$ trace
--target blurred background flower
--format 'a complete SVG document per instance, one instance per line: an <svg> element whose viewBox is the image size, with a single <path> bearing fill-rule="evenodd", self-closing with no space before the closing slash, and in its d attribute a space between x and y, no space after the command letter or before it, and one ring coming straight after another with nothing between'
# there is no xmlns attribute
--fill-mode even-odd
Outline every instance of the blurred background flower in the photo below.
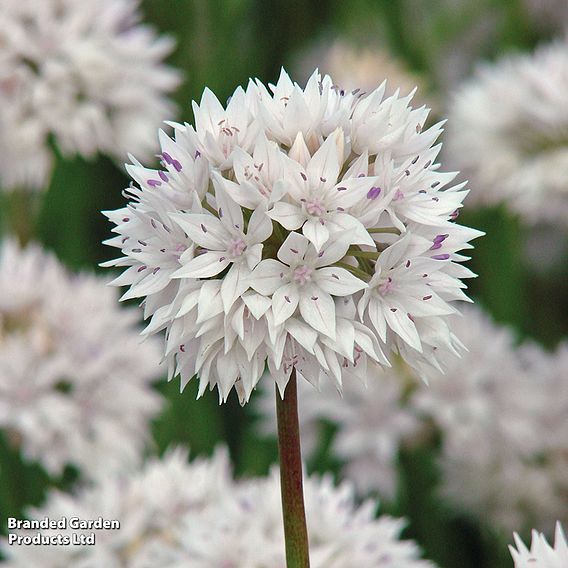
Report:
<svg viewBox="0 0 568 568"><path fill-rule="evenodd" d="M261 394L253 391L252 404L242 410L233 394L222 408L208 392L196 403L197 385L191 380L182 396L177 382L165 383L166 369L156 368L155 345L139 342L130 299L121 308L103 280L85 273L109 258L109 249L99 243L109 236L110 224L98 211L121 209L129 179L122 165L126 151L148 166L161 145L156 132L165 117L194 123L190 102L208 86L225 106L228 98L248 77L275 84L283 64L302 85L316 66L350 89L372 90L384 81L403 95L418 87L411 104L433 106L424 129L451 115L441 142L461 147L444 155L441 163L454 170L467 166L470 192L460 212L460 223L484 231L467 266L480 277L468 280L467 294L486 308L455 322L455 336L470 350L444 374L428 372L429 386L421 386L411 370L393 360L393 368L367 377L368 387L346 380L341 412L334 386L300 392L308 472L329 472L358 491L356 501L347 501L345 517L356 512L360 499L380 497L382 513L408 519L392 533L416 540L426 557L442 568L511 568L514 562L507 550L514 530L528 544L532 527L553 545L555 520L566 522L566 364L568 325L568 252L562 96L565 77L567 4L556 0L388 1L228 0L216 3L197 0L99 0L95 2L0 0L0 228L3 233L0 322L0 511L14 517L43 504L47 493L57 489L73 514L107 514L100 502L80 508L76 484L92 478L93 501L106 468L122 478L119 489L143 475L126 473L147 454L156 472L151 488L165 505L142 506L167 523L176 514L173 497L163 494L160 456L174 442L190 445L194 457L220 486L229 484L229 460L237 477L267 475L278 454ZM139 527L156 526L129 506L120 510L122 541L134 558L145 558L147 551L135 535ZM209 484L185 477L187 454L163 457L179 475L171 484L181 499L191 482L207 497ZM17 549L26 568L63 551ZM211 543L234 537L234 527L221 523L211 533ZM205 461L220 441L227 443L229 456ZM243 519L246 514L234 500L226 519ZM92 405L91 423L70 409ZM174 249L186 239L181 231L165 243ZM159 526L159 539L148 539L148 548L164 550ZM269 496L268 480L248 484ZM364 533L378 522L368 517L360 524ZM123 553L119 543L102 562ZM477 102L456 109L473 92ZM520 563L530 559L517 542ZM174 177L175 162L162 172ZM14 239L38 244L22 248ZM149 313L157 306L153 299L144 308ZM332 504L339 489L327 490ZM53 434L53 451L44 443ZM496 84L503 96L492 95Z"/></svg>
<svg viewBox="0 0 568 568"><path fill-rule="evenodd" d="M105 286L105 280L90 274L71 275L55 258L33 244L22 250L14 241L5 241L0 252L0 427L4 430L8 443L21 449L26 460L39 462L50 475L60 476L66 466L74 466L82 477L90 478L133 467L140 463L150 432L150 420L156 417L164 405L161 397L150 386L160 376L159 355L155 341L142 342L138 334L136 312L119 309L115 292Z"/></svg>

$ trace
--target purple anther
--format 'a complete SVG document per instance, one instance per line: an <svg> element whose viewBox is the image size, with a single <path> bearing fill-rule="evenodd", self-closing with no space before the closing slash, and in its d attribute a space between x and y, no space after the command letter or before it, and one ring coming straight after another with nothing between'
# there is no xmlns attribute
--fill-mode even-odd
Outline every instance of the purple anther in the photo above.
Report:
<svg viewBox="0 0 568 568"><path fill-rule="evenodd" d="M169 153L165 152L163 152L162 155L163 158L167 164L171 164L173 163L173 159Z"/></svg>
<svg viewBox="0 0 568 568"><path fill-rule="evenodd" d="M345 191L349 188L342 186L338 187L337 186L337 191Z"/></svg>
<svg viewBox="0 0 568 568"><path fill-rule="evenodd" d="M411 263L410 259L409 261L408 259L405 264L405 267L408 268L410 267Z"/></svg>
<svg viewBox="0 0 568 568"><path fill-rule="evenodd" d="M430 258L437 260L448 260L450 257L450 255L446 253L442 254L434 255Z"/></svg>
<svg viewBox="0 0 568 568"><path fill-rule="evenodd" d="M158 173L159 177L165 182L168 182L168 177L165 172L164 172L160 170Z"/></svg>
<svg viewBox="0 0 568 568"><path fill-rule="evenodd" d="M130 218L128 217L124 217L122 220L122 222L126 222L125 223L130 221Z"/></svg>
<svg viewBox="0 0 568 568"><path fill-rule="evenodd" d="M434 243L430 248L429 250L437 250L441 248L442 247L442 243L440 242L434 242Z"/></svg>
<svg viewBox="0 0 568 568"><path fill-rule="evenodd" d="M390 308L390 311L394 313L395 312L397 311L397 308Z"/></svg>
<svg viewBox="0 0 568 568"><path fill-rule="evenodd" d="M421 299L425 301L426 301L432 298L432 295L426 295L428 296L425 296Z"/></svg>
<svg viewBox="0 0 568 568"><path fill-rule="evenodd" d="M201 230L205 233L207 233L207 229L203 223L201 225L200 223Z"/></svg>
<svg viewBox="0 0 568 568"><path fill-rule="evenodd" d="M160 269L160 267L157 267L153 269L152 274L155 275Z"/></svg>
<svg viewBox="0 0 568 568"><path fill-rule="evenodd" d="M220 206L218 210L219 218L222 218L223 216L222 208Z"/></svg>
<svg viewBox="0 0 568 568"><path fill-rule="evenodd" d="M300 174L303 180L306 181L307 181L307 177L305 173L301 172Z"/></svg>
<svg viewBox="0 0 568 568"><path fill-rule="evenodd" d="M149 186L154 187L161 186L162 183L158 180L151 179L147 181L147 182Z"/></svg>
<svg viewBox="0 0 568 568"><path fill-rule="evenodd" d="M431 160L428 160L424 166L424 169L427 169L431 164L432 163Z"/></svg>
<svg viewBox="0 0 568 568"><path fill-rule="evenodd" d="M174 159L172 162L172 164L176 171L179 172L182 170L182 166L180 162L179 161Z"/></svg>
<svg viewBox="0 0 568 568"><path fill-rule="evenodd" d="M147 266L145 265L141 266L137 269L137 272L141 272L147 269Z"/></svg>
<svg viewBox="0 0 568 568"><path fill-rule="evenodd" d="M284 297L286 302L291 303L291 301L289 297L290 296L285 295Z"/></svg>
<svg viewBox="0 0 568 568"><path fill-rule="evenodd" d="M317 296L313 296L312 295L311 300L316 301L318 300L318 297Z"/></svg>
<svg viewBox="0 0 568 568"><path fill-rule="evenodd" d="M179 346L179 350L184 353L185 353L185 347L183 344Z"/></svg>
<svg viewBox="0 0 568 568"><path fill-rule="evenodd" d="M380 187L374 186L368 191L367 195L367 199L373 200L377 198L378 198L382 191Z"/></svg>

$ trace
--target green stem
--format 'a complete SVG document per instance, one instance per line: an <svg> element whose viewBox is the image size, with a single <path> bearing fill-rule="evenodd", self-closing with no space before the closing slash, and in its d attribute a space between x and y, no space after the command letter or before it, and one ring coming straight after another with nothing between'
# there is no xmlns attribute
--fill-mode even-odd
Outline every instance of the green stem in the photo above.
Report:
<svg viewBox="0 0 568 568"><path fill-rule="evenodd" d="M364 271L359 268L354 267L346 263L342 262L336 262L335 265L336 266L343 268L349 271L353 274L366 282L370 279L370 275Z"/></svg>
<svg viewBox="0 0 568 568"><path fill-rule="evenodd" d="M352 256L358 258L363 258L376 260L379 257L380 253L375 251L363 251L356 249L349 249L346 254L346 256Z"/></svg>
<svg viewBox="0 0 568 568"><path fill-rule="evenodd" d="M287 568L309 568L309 550L304 501L297 398L297 385L295 369L293 369L282 400L277 387L276 392L277 422L278 426L278 440L280 459L280 470L281 492L284 527Z"/></svg>
<svg viewBox="0 0 568 568"><path fill-rule="evenodd" d="M400 235L400 231L398 229L394 228L371 228L366 230L368 233L387 234L391 234Z"/></svg>

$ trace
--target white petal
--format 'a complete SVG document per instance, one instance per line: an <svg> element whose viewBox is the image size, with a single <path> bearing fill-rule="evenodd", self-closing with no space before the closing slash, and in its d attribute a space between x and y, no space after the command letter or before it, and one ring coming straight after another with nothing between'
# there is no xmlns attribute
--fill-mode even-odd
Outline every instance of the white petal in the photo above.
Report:
<svg viewBox="0 0 568 568"><path fill-rule="evenodd" d="M212 177L216 192L217 207L221 223L232 232L235 228L239 231L243 231L244 227L243 220L243 216L241 208L228 194L223 185L223 179L218 172L213 172Z"/></svg>
<svg viewBox="0 0 568 568"><path fill-rule="evenodd" d="M290 266L294 266L303 261L309 246L309 242L307 238L298 233L290 233L279 249L277 255L278 259Z"/></svg>
<svg viewBox="0 0 568 568"><path fill-rule="evenodd" d="M317 252L321 251L322 246L326 243L329 237L329 231L325 224L318 218L311 218L307 220L302 229L303 234L305 235L314 246Z"/></svg>
<svg viewBox="0 0 568 568"><path fill-rule="evenodd" d="M242 298L244 302L250 311L253 316L257 320L262 317L271 306L271 301L270 299L251 290L249 290L243 294Z"/></svg>
<svg viewBox="0 0 568 568"><path fill-rule="evenodd" d="M306 217L301 208L296 205L283 202L277 202L271 210L267 213L269 217L275 220L288 230L295 230L301 227L305 221Z"/></svg>
<svg viewBox="0 0 568 568"><path fill-rule="evenodd" d="M299 300L299 296L296 285L292 284L288 284L279 288L274 292L272 300L272 309L274 316L274 324L279 325L283 323L292 316L298 305Z"/></svg>
<svg viewBox="0 0 568 568"><path fill-rule="evenodd" d="M260 294L267 295L273 294L275 290L279 288L283 282L281 274L289 271L288 267L281 263L273 259L267 259L259 263L253 271L250 277L250 286Z"/></svg>
<svg viewBox="0 0 568 568"><path fill-rule="evenodd" d="M302 292L299 304L301 314L305 321L316 330L334 339L335 339L335 306L331 296L316 286L305 286Z"/></svg>
<svg viewBox="0 0 568 568"><path fill-rule="evenodd" d="M194 258L185 265L172 274L172 278L208 278L216 275L223 271L228 266L230 262L226 257L226 253L218 251L210 251Z"/></svg>
<svg viewBox="0 0 568 568"><path fill-rule="evenodd" d="M221 296L225 313L228 313L236 299L244 293L248 289L249 285L248 276L251 272L243 264L233 265L223 279L223 282L221 286Z"/></svg>
<svg viewBox="0 0 568 568"><path fill-rule="evenodd" d="M256 243L263 243L272 233L273 228L272 223L265 210L260 207L255 209L252 214L248 224L246 239L247 243L251 244Z"/></svg>
<svg viewBox="0 0 568 568"><path fill-rule="evenodd" d="M204 248L218 251L225 250L227 237L226 230L218 219L212 215L208 214L180 213L174 213L169 216L176 222L192 241Z"/></svg>
<svg viewBox="0 0 568 568"><path fill-rule="evenodd" d="M347 269L332 267L317 269L314 280L321 289L330 294L336 296L346 296L354 293L367 287L367 284L352 274Z"/></svg>
<svg viewBox="0 0 568 568"><path fill-rule="evenodd" d="M337 181L341 166L340 161L343 157L342 147L343 137L343 132L339 129L331 135L330 135L312 157L307 167L307 173L311 184L316 187L322 186L327 187L335 185ZM339 154L341 149L341 157Z"/></svg>
<svg viewBox="0 0 568 568"><path fill-rule="evenodd" d="M313 329L295 318L291 318L286 321L285 327L292 337L304 348L311 353L313 353L315 343L316 343L318 335Z"/></svg>

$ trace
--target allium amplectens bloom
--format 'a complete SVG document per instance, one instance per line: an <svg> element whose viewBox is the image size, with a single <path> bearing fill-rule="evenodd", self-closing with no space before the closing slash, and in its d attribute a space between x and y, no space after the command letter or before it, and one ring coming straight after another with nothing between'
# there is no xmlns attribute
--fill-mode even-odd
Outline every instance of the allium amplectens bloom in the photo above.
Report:
<svg viewBox="0 0 568 568"><path fill-rule="evenodd" d="M27 568L40 565L44 568L116 567L209 568L216 567L249 568L286 568L279 479L276 470L269 477L237 482L232 481L226 451L217 451L212 459L187 462L187 453L180 449L169 453L161 460L153 460L134 476L105 478L74 496L52 492L44 506L31 512L31 518L70 518L119 520L120 530L96 530L96 546L8 546L5 539L1 548L7 556L6 568ZM414 542L399 540L404 521L384 516L375 519L376 503L369 501L361 505L355 503L353 488L347 482L335 488L330 477L319 478L306 478L305 491L306 509L309 520L310 557L313 568L433 568L433 564L420 559L420 551ZM40 531L43 536L59 533L68 535L70 531ZM13 531L31 536L39 531Z"/></svg>
<svg viewBox="0 0 568 568"><path fill-rule="evenodd" d="M170 38L157 36L151 28L139 23L138 0L0 0L0 185L5 189L23 187L35 189L44 187L49 178L53 156L49 143L50 136L63 153L89 157L100 151L123 161L130 151L150 157L156 149L155 130L174 110L172 103L165 96L179 84L179 74L162 63L174 44Z"/></svg>
<svg viewBox="0 0 568 568"><path fill-rule="evenodd" d="M568 545L560 523L556 526L555 540L554 547L551 547L544 535L535 531L532 532L532 541L530 551L517 534L514 535L516 548L509 546L512 555L515 563L515 568L563 568L568 566Z"/></svg>
<svg viewBox="0 0 568 568"><path fill-rule="evenodd" d="M509 56L493 65L487 65L478 70L478 74L457 92L450 114L447 141L447 159L467 175L472 185L471 201L483 204L503 203L529 221L546 220L558 221L565 224L568 217L568 194L566 182L568 167L568 115L563 94L568 86L568 44L563 40L551 45L540 48L533 54Z"/></svg>
<svg viewBox="0 0 568 568"><path fill-rule="evenodd" d="M105 281L91 275L70 275L56 259L35 245L22 249L11 240L0 246L0 424L9 442L20 448L25 459L39 462L50 474L60 475L67 464L77 467L83 476L92 477L138 465L149 434L149 422L162 408L162 400L150 385L159 377L159 351L154 338L142 344L136 326L136 311L118 309L114 291L105 285Z"/></svg>
<svg viewBox="0 0 568 568"><path fill-rule="evenodd" d="M238 87L225 108L207 88L199 105L194 103L195 126L176 124L174 141L161 132L161 168L152 171L135 161L127 168L136 183L126 192L131 201L124 209L107 213L118 235L106 242L120 249L123 256L106 264L127 267L114 284L131 286L124 298L144 298L145 317L151 317L147 333L166 329L165 354L171 375L180 373L183 387L194 375L200 376L199 394L216 386L223 401L234 385L243 404L262 375L266 364L282 393L292 371L315 384L327 376L340 388L345 377L358 377L364 381L370 369L388 365L389 353L399 353L410 365L423 371L439 365L439 355L460 347L447 324L447 316L455 312L454 301L466 299L461 279L474 275L459 263L467 258L459 254L479 232L459 226L454 222L466 193L462 185L450 186L455 174L440 172L436 159L441 145L432 146L442 130L440 123L422 131L429 110L409 107L411 97L384 96L385 84L369 94L340 90L329 77L314 73L303 90L283 70L276 85L269 88L252 79L245 90Z"/></svg>

